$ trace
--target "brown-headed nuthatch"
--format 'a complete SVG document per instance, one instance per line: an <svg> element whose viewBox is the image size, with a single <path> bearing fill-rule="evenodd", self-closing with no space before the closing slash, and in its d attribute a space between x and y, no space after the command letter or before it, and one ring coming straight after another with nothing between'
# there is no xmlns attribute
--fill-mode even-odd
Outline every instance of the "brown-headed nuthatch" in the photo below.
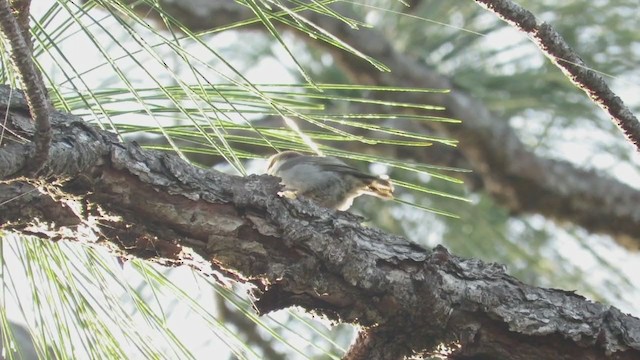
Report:
<svg viewBox="0 0 640 360"><path fill-rule="evenodd" d="M392 199L394 187L389 180L364 173L348 165L334 157L324 157L304 155L294 151L284 151L269 157L267 173L281 178L285 188L286 194L295 194L311 200L321 206L346 211L352 204L354 199L360 195L365 194L371 195L385 199Z"/></svg>

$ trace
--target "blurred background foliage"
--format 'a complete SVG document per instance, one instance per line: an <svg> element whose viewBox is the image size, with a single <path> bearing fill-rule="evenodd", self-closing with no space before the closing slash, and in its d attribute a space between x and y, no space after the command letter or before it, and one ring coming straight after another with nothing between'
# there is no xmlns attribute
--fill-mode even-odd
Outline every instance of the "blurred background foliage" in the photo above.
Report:
<svg viewBox="0 0 640 360"><path fill-rule="evenodd" d="M369 150L376 146L403 148L396 152L438 152L440 148L466 145L434 134L415 133L412 122L445 121L456 127L456 119L434 118L432 105L385 101L384 93L448 90L378 88L346 83L347 76L330 55L273 25L276 19L340 47L348 46L296 18L309 10L340 18L329 6L336 1L240 1L229 6L246 6L256 14L254 20L197 34L179 23L168 9L153 21L139 13L139 6L156 7L159 2L86 1L34 1L32 15L35 53L56 108L73 113L148 147L174 151L195 164L238 174L262 172L263 158L279 150L294 149L344 157L347 161L375 173L388 173L398 184L398 201L384 203L377 199L359 198L352 211L363 215L370 224L404 236L429 248L440 243L458 255L505 264L511 274L531 285L564 288L640 315L637 269L638 255L620 247L607 236L590 234L572 224L556 225L540 215L514 216L477 188L458 180L465 169L407 162L401 155L386 159ZM245 285L235 284L226 287L189 269L166 269L139 261L120 263L110 255L89 245L61 244L4 234L0 255L3 287L0 301L4 358L32 358L16 338L27 329L41 358L210 358L212 352L228 358L309 359L339 358L352 337L352 326L328 324L294 309L262 317L253 314ZM524 37L471 1L409 1L411 8L401 2L373 1L340 1L340 6L350 6L361 18L342 20L355 28L365 22L383 33L400 52L416 58L451 79L455 87L473 95L501 121L509 122L522 141L541 156L565 159L581 167L597 169L637 187L638 158L603 113ZM637 94L640 86L638 2L621 0L523 1L519 3L556 28L591 67L601 73L636 114L640 108ZM3 46L0 77L4 83L16 84ZM355 53L383 71L385 65ZM402 111L408 107L415 110L412 116Z"/></svg>

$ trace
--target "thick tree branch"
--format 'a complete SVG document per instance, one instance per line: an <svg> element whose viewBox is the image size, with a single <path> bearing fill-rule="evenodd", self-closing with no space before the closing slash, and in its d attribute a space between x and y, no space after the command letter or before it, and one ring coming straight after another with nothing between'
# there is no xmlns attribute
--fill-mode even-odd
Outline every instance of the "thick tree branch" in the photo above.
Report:
<svg viewBox="0 0 640 360"><path fill-rule="evenodd" d="M0 0L0 28L7 41L10 49L10 58L21 80L29 106L29 110L36 125L34 141L36 145L33 157L27 164L27 170L32 173L37 172L46 161L51 141L51 128L49 120L49 107L45 87L33 61L31 43L29 39L28 22L29 1L13 1L20 8L16 10L17 19L13 12L7 0Z"/></svg>
<svg viewBox="0 0 640 360"><path fill-rule="evenodd" d="M42 171L58 181L41 198L46 207L54 198L62 209L65 202L80 204L75 212L81 226L70 220L63 228L55 223L65 211L37 213L17 204L26 199L33 205L37 198L20 195L8 203L17 212L0 211L0 230L9 229L47 237L58 228L62 237L82 241L95 237L99 243L131 256L143 257L170 266L187 264L203 271L219 270L256 285L257 309L262 313L296 305L334 320L361 325L364 331L348 355L353 359L363 353L370 359L386 359L435 353L438 344L455 344L453 358L530 359L635 359L640 357L640 320L614 308L591 302L570 292L530 287L507 275L501 266L454 256L441 247L427 251L406 240L360 224L361 219L349 213L321 209L306 201L278 197L279 179L268 176L238 177L190 166L174 155L142 149L135 144L121 144L110 134L88 126L79 119L66 114L53 113L53 150ZM34 148L33 143L0 146L0 178L16 193L34 193L19 181L11 181ZM29 106L19 92L8 105L8 88L0 87L0 107L9 108L12 131L30 133L19 120ZM101 215L110 222L96 221ZM40 234L38 227L47 229Z"/></svg>
<svg viewBox="0 0 640 360"><path fill-rule="evenodd" d="M496 14L506 22L530 36L541 51L553 61L577 87L586 92L590 99L611 116L612 120L635 147L636 151L640 151L640 122L617 95L611 90L601 76L584 64L581 58L570 47L561 36L549 23L540 23L532 13L510 0L474 0L479 4Z"/></svg>
<svg viewBox="0 0 640 360"><path fill-rule="evenodd" d="M397 51L390 40L374 29L355 30L339 20L311 13L305 17L362 52L382 62L392 69L392 73L382 73L367 63L333 46L326 46L299 32L292 32L311 45L324 47L351 78L352 83L398 87L451 88L451 94L392 94L394 100L443 106L447 109L437 115L463 120L460 125L422 124L421 132L430 131L435 127L437 131L460 141L459 153L448 148L442 151L446 154L441 161L451 161L448 166L460 166L461 160L451 154L461 154L475 173L480 175L486 191L514 214L539 213L560 223L574 223L589 231L610 234L622 245L632 249L640 249L640 191L614 179L591 170L580 168L568 162L538 156L521 142L507 121L502 121L462 89L457 89L449 78L441 75L420 61ZM201 31L251 17L253 13L247 8L228 1L203 4L193 1L159 1L159 5L193 31ZM424 151L403 152L407 160L430 161L431 156ZM150 17L157 16L153 9L141 5L135 9ZM382 155L393 157L390 149L382 147L368 147L368 151L390 151ZM473 174L470 183L476 185L480 183ZM249 29L263 29L259 24ZM346 16L358 17L350 12Z"/></svg>

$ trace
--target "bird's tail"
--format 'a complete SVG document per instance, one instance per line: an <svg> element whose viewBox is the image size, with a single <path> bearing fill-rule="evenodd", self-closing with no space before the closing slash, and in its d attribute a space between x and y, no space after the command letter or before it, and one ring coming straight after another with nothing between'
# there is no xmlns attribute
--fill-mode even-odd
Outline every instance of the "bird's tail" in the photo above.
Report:
<svg viewBox="0 0 640 360"><path fill-rule="evenodd" d="M389 199L393 199L393 195L394 187L392 182L388 178L381 177L377 178L366 179L370 181L363 192L366 194L389 200Z"/></svg>

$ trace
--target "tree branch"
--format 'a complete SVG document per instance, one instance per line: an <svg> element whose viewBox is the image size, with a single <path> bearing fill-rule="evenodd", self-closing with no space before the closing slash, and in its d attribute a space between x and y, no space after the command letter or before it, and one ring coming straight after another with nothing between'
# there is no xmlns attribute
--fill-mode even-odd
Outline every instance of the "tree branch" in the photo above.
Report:
<svg viewBox="0 0 640 360"><path fill-rule="evenodd" d="M57 226L47 211L34 220L33 213L14 214L7 220L4 209L0 213L0 230L26 231L37 236L45 224L49 232L39 235L45 238L58 228L62 238L88 241L87 231L93 231L97 243L124 254L148 259L168 266L189 265L201 271L220 270L255 285L256 307L262 314L295 305L337 321L360 325L364 332L350 354L368 354L370 360L434 354L439 344L454 345L452 358L530 359L550 358L559 359L635 359L640 357L640 320L611 307L589 301L570 292L528 286L507 275L502 266L454 256L441 246L429 252L404 239L360 224L362 219L348 213L319 208L309 202L278 197L279 179L267 175L239 177L193 167L172 154L144 150L135 144L120 144L112 134L90 127L71 114L52 113L53 135L51 154L43 169L58 185L54 190L59 204L75 202L80 226L71 221L65 228ZM10 186L23 186L21 182L12 181L34 147L33 143L19 144L12 143L0 148L0 179ZM9 89L0 86L0 107L10 108L9 126L15 127L14 112L25 112L28 106L20 92L7 103ZM18 203L28 198L25 194L10 202L12 209L31 211ZM23 124L11 130L29 134ZM111 219L105 224L99 216Z"/></svg>
<svg viewBox="0 0 640 360"><path fill-rule="evenodd" d="M640 122L617 95L611 90L601 76L584 64L583 60L574 52L561 36L549 23L540 23L532 13L510 0L473 0L478 4L493 12L506 22L530 36L541 51L553 61L577 87L585 91L591 100L611 116L612 120L635 147L636 151L640 151Z"/></svg>
<svg viewBox="0 0 640 360"><path fill-rule="evenodd" d="M16 11L21 24L13 13L7 0L0 0L0 27L9 45L11 60L21 80L29 106L29 110L36 125L34 141L36 145L33 157L28 163L27 172L36 173L46 161L51 141L51 128L49 120L49 107L46 94L46 89L34 65L29 37L28 24L28 15L29 1L14 1L13 4L20 6Z"/></svg>
<svg viewBox="0 0 640 360"><path fill-rule="evenodd" d="M436 115L463 120L459 125L424 124L416 131L437 131L460 141L461 146L454 153L448 147L441 152L448 154L439 161L449 161L448 166L460 166L461 160L455 154L463 156L474 172L469 181L476 186L481 183L475 177L480 174L485 191L514 214L539 213L562 224L568 222L578 225L592 232L609 234L620 244L631 249L640 249L640 191L607 176L577 167L570 162L547 158L537 155L523 144L507 121L502 121L465 91L455 87L450 79L441 75L420 61L397 51L385 35L374 29L355 30L339 20L309 12L307 18L360 51L382 62L392 69L392 73L382 73L369 64L337 48L313 40L305 34L299 38L313 46L320 46L333 56L337 63L350 77L351 83L398 87L441 88L453 90L448 94L390 94L390 100L437 105L447 108ZM191 1L158 1L160 6L194 32L201 31L253 17L251 10L230 1L203 4ZM441 154L437 149L433 154L421 151L403 153L404 158L423 162ZM157 16L157 12L145 5L140 5L135 9L149 17ZM394 157L392 151L383 147L368 147L366 151L390 151L385 156ZM249 29L265 29L258 24ZM349 12L345 16L358 17ZM291 32L296 36L303 33Z"/></svg>
<svg viewBox="0 0 640 360"><path fill-rule="evenodd" d="M464 91L456 88L449 79L426 66L420 61L398 52L382 33L371 29L353 30L337 20L310 14L310 19L360 51L382 62L392 69L392 73L381 73L363 61L332 46L325 46L326 50L332 54L340 66L357 82L383 86L402 87L446 88L453 90L448 94L393 94L392 100L443 106L445 110L438 115L462 120L461 124L454 126L435 122L427 125L460 141L459 150L469 162L475 172L481 175L486 191L513 213L540 213L561 223L568 221L579 225L592 232L603 232L613 235L620 244L636 249L640 248L640 209L635 205L640 199L640 192L607 176L601 175L592 170L581 169L568 162L540 157L527 148L519 139L507 121L499 121L481 104Z"/></svg>
<svg viewBox="0 0 640 360"><path fill-rule="evenodd" d="M32 50L32 45L30 31L30 8L31 0L10 0L10 7L14 10L14 14L18 24L22 31L23 38L27 44L30 50Z"/></svg>

